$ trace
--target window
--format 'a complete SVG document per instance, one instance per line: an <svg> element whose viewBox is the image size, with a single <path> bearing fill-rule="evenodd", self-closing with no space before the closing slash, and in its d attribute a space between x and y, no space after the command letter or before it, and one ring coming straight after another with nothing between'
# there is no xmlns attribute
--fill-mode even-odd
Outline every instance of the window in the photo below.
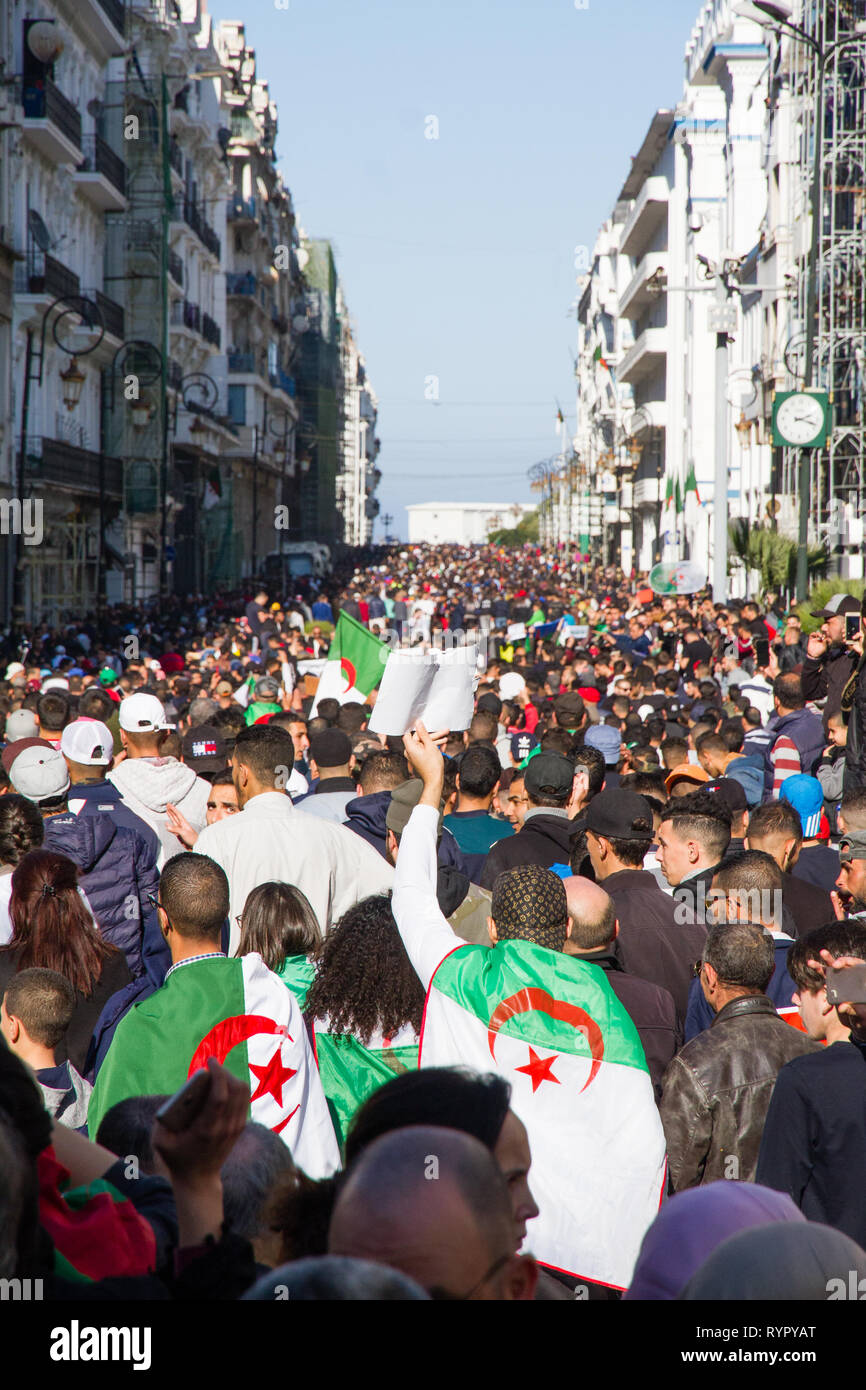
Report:
<svg viewBox="0 0 866 1390"><path fill-rule="evenodd" d="M229 384L228 389L228 413L230 418L235 425L246 425L246 386L238 384Z"/></svg>

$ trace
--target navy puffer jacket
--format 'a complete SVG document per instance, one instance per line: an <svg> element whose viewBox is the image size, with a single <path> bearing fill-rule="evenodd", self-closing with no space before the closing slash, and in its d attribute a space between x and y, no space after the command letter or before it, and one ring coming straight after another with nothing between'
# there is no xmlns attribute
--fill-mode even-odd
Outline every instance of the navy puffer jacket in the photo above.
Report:
<svg viewBox="0 0 866 1390"><path fill-rule="evenodd" d="M157 893L159 878L154 850L137 831L118 824L110 815L76 816L70 812L46 819L43 847L65 855L77 865L80 871L79 882L86 895L101 934L106 941L124 952L131 973L135 978L143 974L142 947L143 924L153 911L146 895Z"/></svg>

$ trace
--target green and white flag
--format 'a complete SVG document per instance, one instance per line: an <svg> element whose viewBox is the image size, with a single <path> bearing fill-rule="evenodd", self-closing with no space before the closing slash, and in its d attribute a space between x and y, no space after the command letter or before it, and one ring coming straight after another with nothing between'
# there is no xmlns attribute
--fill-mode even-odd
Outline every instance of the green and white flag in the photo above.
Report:
<svg viewBox="0 0 866 1390"><path fill-rule="evenodd" d="M251 1118L278 1133L290 1148L296 1164L314 1179L327 1176L339 1166L339 1153L323 1090L299 1005L292 991L265 966L259 954L251 953L239 959L216 955L183 962L171 969L161 989L134 1007L120 1022L95 1082L88 1114L88 1131L93 1138L105 1113L120 1100L141 1095L172 1094L214 1056L251 1089Z"/></svg>
<svg viewBox="0 0 866 1390"><path fill-rule="evenodd" d="M381 682L389 651L387 645L374 636L366 627L342 611L338 617L333 640L324 669L320 678L311 715L314 715L320 701L325 698L335 698L342 703L358 701L363 703L372 690Z"/></svg>
<svg viewBox="0 0 866 1390"><path fill-rule="evenodd" d="M455 951L439 967L430 987L420 1051L420 1065L447 1065L459 1061L479 1071L498 1070L512 1084L512 1108L527 1127L532 1155L530 1184L541 1213L528 1233L528 1246L541 1261L579 1277L623 1288L627 1287L645 1230L659 1211L665 1175L665 1144L643 1049L637 1031L599 968L524 941L505 941L493 948L471 947Z"/></svg>
<svg viewBox="0 0 866 1390"><path fill-rule="evenodd" d="M330 1033L328 1019L316 1019L314 1025L314 1046L321 1079L339 1144L342 1151L351 1121L358 1109L379 1087L403 1072L417 1069L419 1040L411 1025L406 1025L390 1039L377 1032L366 1045L350 1034Z"/></svg>
<svg viewBox="0 0 866 1390"><path fill-rule="evenodd" d="M527 1231L526 1247L543 1263L575 1276L623 1289L629 1283L642 1239L659 1208L665 1183L665 1141L645 1056L636 1028L599 967L521 939L503 940L491 948L460 943L439 910L435 895L437 812L424 804L414 810L401 839L393 892L393 913L412 964L428 991L419 1052L420 1066L464 1065L481 1072L497 1071L512 1084L512 1108L527 1128L532 1159L529 1181L540 1212Z"/></svg>

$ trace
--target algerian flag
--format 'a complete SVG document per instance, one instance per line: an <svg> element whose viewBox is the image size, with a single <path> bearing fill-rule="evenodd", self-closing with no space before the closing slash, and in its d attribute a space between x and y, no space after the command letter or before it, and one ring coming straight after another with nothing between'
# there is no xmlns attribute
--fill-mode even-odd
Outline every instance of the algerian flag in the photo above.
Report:
<svg viewBox="0 0 866 1390"><path fill-rule="evenodd" d="M683 511L683 503L680 482L679 478L677 478L675 484L675 509L676 515L680 515Z"/></svg>
<svg viewBox="0 0 866 1390"><path fill-rule="evenodd" d="M203 508L207 510L216 505L222 500L222 483L219 468L214 466L207 474L203 499Z"/></svg>
<svg viewBox="0 0 866 1390"><path fill-rule="evenodd" d="M163 986L122 1018L95 1082L88 1113L88 1130L94 1137L104 1115L115 1103L128 1097L176 1092L212 1055L251 1088L251 1118L279 1134L291 1150L295 1162L312 1178L326 1177L340 1165L337 1143L301 1012L294 995L256 953L238 959L216 956L179 964L170 971Z"/></svg>
<svg viewBox="0 0 866 1390"><path fill-rule="evenodd" d="M698 512L701 502L697 486L694 463L691 463L685 480L684 491L684 505L686 525L691 528L696 524Z"/></svg>
<svg viewBox="0 0 866 1390"><path fill-rule="evenodd" d="M437 968L429 988L420 1053L420 1066L464 1064L480 1072L499 1071L512 1085L512 1108L527 1128L532 1158L530 1184L541 1214L529 1227L526 1246L540 1261L575 1276L623 1289L628 1285L644 1233L658 1212L665 1183L665 1142L643 1049L637 1031L600 968L523 940L501 942L491 949L469 945L452 951Z"/></svg>
<svg viewBox="0 0 866 1390"><path fill-rule="evenodd" d="M317 1019L314 1023L314 1047L323 1087L340 1147L344 1147L346 1135L355 1113L371 1094L396 1075L417 1068L419 1039L411 1025L404 1025L394 1037L386 1038L377 1031L366 1045L351 1035L331 1033L328 1019Z"/></svg>
<svg viewBox="0 0 866 1390"><path fill-rule="evenodd" d="M369 630L346 613L341 612L338 617L333 641L329 650L328 659L319 681L311 714L314 715L320 701L325 698L335 698L342 703L353 701L364 702L369 694L381 681L389 650L386 644L379 641Z"/></svg>

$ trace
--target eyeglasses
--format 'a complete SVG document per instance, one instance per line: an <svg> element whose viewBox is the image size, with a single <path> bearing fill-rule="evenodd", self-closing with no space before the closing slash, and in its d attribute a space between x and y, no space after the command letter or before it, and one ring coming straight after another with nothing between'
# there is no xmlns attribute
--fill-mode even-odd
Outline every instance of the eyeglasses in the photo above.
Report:
<svg viewBox="0 0 866 1390"><path fill-rule="evenodd" d="M704 964L703 960L701 959L693 963L692 969L693 977L698 978L700 977Z"/></svg>
<svg viewBox="0 0 866 1390"><path fill-rule="evenodd" d="M508 1263L512 1257L511 1251L498 1258L482 1277L467 1293L455 1294L436 1286L429 1291L431 1300L440 1301L468 1301Z"/></svg>

